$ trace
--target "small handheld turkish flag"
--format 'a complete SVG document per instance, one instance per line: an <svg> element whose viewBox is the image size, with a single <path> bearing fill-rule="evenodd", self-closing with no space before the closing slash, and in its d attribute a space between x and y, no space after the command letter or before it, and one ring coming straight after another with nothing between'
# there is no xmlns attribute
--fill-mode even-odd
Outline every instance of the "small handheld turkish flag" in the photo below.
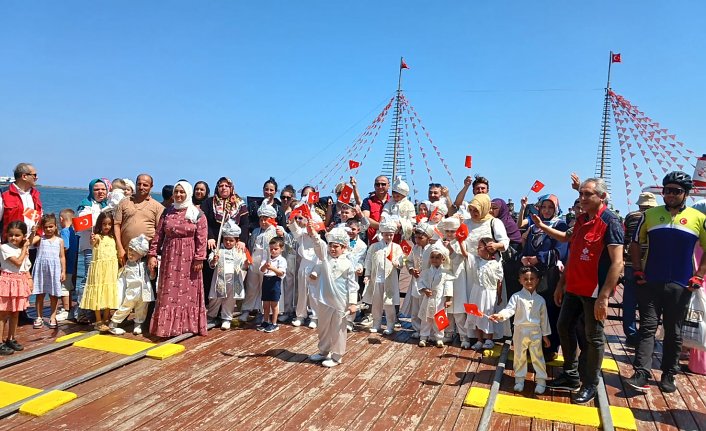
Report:
<svg viewBox="0 0 706 431"><path fill-rule="evenodd" d="M249 263L247 264L251 264L253 263L253 259L248 249L246 248L245 247L245 251L246 261Z"/></svg>
<svg viewBox="0 0 706 431"><path fill-rule="evenodd" d="M315 222L314 225L314 229L316 232L320 232L325 230L326 229L325 225L323 221L319 222Z"/></svg>
<svg viewBox="0 0 706 431"><path fill-rule="evenodd" d="M613 54L612 55L611 62L614 63L621 63L621 54L619 53L615 53Z"/></svg>
<svg viewBox="0 0 706 431"><path fill-rule="evenodd" d="M536 180L533 184L531 188L532 191L534 192L538 192L543 189L544 185L543 183L538 180Z"/></svg>
<svg viewBox="0 0 706 431"><path fill-rule="evenodd" d="M442 309L434 315L434 319L436 324L439 331L442 331L449 326L449 322L447 314L445 309Z"/></svg>
<svg viewBox="0 0 706 431"><path fill-rule="evenodd" d="M347 204L349 204L353 191L352 187L346 184L342 189L339 195L338 200L340 202Z"/></svg>
<svg viewBox="0 0 706 431"><path fill-rule="evenodd" d="M360 165L360 163L354 160L349 160L349 168L351 169L355 169L359 167Z"/></svg>
<svg viewBox="0 0 706 431"><path fill-rule="evenodd" d="M400 245L405 255L409 255L412 250L412 246L408 241L404 240L402 241L401 241Z"/></svg>
<svg viewBox="0 0 706 431"><path fill-rule="evenodd" d="M274 218L268 218L267 221L267 223L274 227L277 227L277 220Z"/></svg>
<svg viewBox="0 0 706 431"><path fill-rule="evenodd" d="M460 242L464 241L468 236L469 235L469 231L468 227L465 223L461 223L458 229L456 230L455 235L456 239Z"/></svg>
<svg viewBox="0 0 706 431"><path fill-rule="evenodd" d="M483 317L484 315L479 309L477 305L469 303L465 303L464 306L466 313L479 317Z"/></svg>
<svg viewBox="0 0 706 431"><path fill-rule="evenodd" d="M82 231L90 229L93 227L92 214L88 214L83 216L73 218L72 223L75 231Z"/></svg>
<svg viewBox="0 0 706 431"><path fill-rule="evenodd" d="M467 155L465 159L465 167L470 169L472 166L472 156L468 155Z"/></svg>
<svg viewBox="0 0 706 431"><path fill-rule="evenodd" d="M308 194L308 198L307 203L312 204L318 203L320 195L319 192L313 191Z"/></svg>
<svg viewBox="0 0 706 431"><path fill-rule="evenodd" d="M25 218L31 221L36 224L40 219L41 217L39 211L29 208L28 208L24 210L23 215Z"/></svg>

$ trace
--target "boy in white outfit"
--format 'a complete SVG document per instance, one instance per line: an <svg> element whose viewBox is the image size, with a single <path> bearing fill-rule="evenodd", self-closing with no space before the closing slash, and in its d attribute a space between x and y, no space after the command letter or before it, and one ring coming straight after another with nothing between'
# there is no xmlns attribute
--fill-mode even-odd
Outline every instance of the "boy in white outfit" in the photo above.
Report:
<svg viewBox="0 0 706 431"><path fill-rule="evenodd" d="M314 248L315 241L307 232L307 226L309 222L320 223L322 220L314 210L312 210L309 204L305 203L295 208L292 212L296 215L289 222L288 226L293 237L298 245L298 254L300 258L297 278L295 299L296 307L296 315L292 323L293 326L297 327L302 325L307 317L310 310L311 318L308 326L313 329L317 327L317 311L313 305L308 307L311 303L309 294L310 290L310 281L308 276L317 260Z"/></svg>
<svg viewBox="0 0 706 431"><path fill-rule="evenodd" d="M348 233L343 228L335 228L325 235L329 246L317 235L311 222L308 227L308 234L315 244L315 251L319 260L310 273L308 278L312 280L311 295L315 302L318 313L319 324L317 329L319 340L318 346L319 352L308 358L315 362L322 361L322 365L329 368L339 365L346 350L347 324L347 316L355 314L356 310L358 285L353 264L345 255L349 239Z"/></svg>
<svg viewBox="0 0 706 431"><path fill-rule="evenodd" d="M463 305L469 302L472 287L468 275L469 268L468 257L464 250L459 242L455 236L456 232L460 226L460 220L456 217L451 217L443 220L437 225L438 230L445 236L442 242L449 252L449 256L453 273L453 303L449 311L449 325L445 332L445 342L452 343L455 332L459 336L461 344L461 348L466 349L471 348L470 335L466 326L467 314Z"/></svg>
<svg viewBox="0 0 706 431"><path fill-rule="evenodd" d="M134 327L133 332L136 336L142 333L141 325L145 320L147 314L149 302L154 301L150 280L150 275L146 263L142 258L146 255L149 249L149 242L143 233L129 242L128 247L126 264L120 271L118 278L118 290L123 293L123 301L112 317L109 326L109 332L115 335L123 335L126 331L119 326L134 309Z"/></svg>
<svg viewBox="0 0 706 431"><path fill-rule="evenodd" d="M240 227L232 220L228 220L222 230L222 246L209 254L208 263L214 272L209 294L209 299L207 315L210 322L214 323L220 309L221 329L226 330L230 329L236 302L244 298L244 282L248 263L245 253L239 250L237 246L241 232Z"/></svg>
<svg viewBox="0 0 706 431"><path fill-rule="evenodd" d="M393 221L397 223L403 239L411 239L413 232L413 225L416 214L414 205L407 197L409 193L409 185L398 177L393 184L392 193L392 199L389 199L383 207L381 219Z"/></svg>
<svg viewBox="0 0 706 431"><path fill-rule="evenodd" d="M505 309L488 317L494 321L504 321L515 315L513 339L514 353L513 365L515 376L515 382L514 391L521 392L524 388L524 383L527 370L527 352L529 351L535 373L536 384L535 389L535 394L543 394L546 388L547 373L542 348L542 342L545 347L550 347L550 341L548 337L551 333L547 315L546 303L542 297L535 291L540 281L539 271L534 267L522 267L519 271L519 280L523 287L522 290L512 295Z"/></svg>
<svg viewBox="0 0 706 431"><path fill-rule="evenodd" d="M431 245L430 240L433 235L433 229L427 222L421 222L415 228L415 244L407 258L406 266L410 274L410 284L407 290L407 294L401 307L400 312L411 316L411 323L414 331L410 338L416 339L420 337L421 321L419 314L422 297L418 289L422 271L428 267L429 263L429 256Z"/></svg>
<svg viewBox="0 0 706 431"><path fill-rule="evenodd" d="M371 311L373 322L370 332L375 334L381 330L383 310L385 314L387 327L383 333L387 335L393 334L396 318L396 310L395 306L399 306L400 300L398 269L404 265L404 253L399 245L392 241L397 229L397 223L390 221L384 221L378 225L382 240L371 245L368 250L366 258L364 282L366 286L363 297L363 302L372 304Z"/></svg>
<svg viewBox="0 0 706 431"><path fill-rule="evenodd" d="M362 228L361 223L356 219L352 218L347 220L345 229L349 237L349 242L346 254L353 265L356 275L356 283L364 272L365 260L367 252L367 244L358 236ZM350 315L348 318L348 330L353 331L353 322L356 315ZM358 292L359 296L362 296L361 284L358 283L359 287Z"/></svg>
<svg viewBox="0 0 706 431"><path fill-rule="evenodd" d="M436 313L451 305L453 293L453 276L450 271L449 251L440 243L438 242L428 247L429 251L427 261L422 265L426 266L422 271L417 284L417 289L422 299L421 300L418 315L421 321L419 347L427 347L427 341L431 341L438 347L443 347L443 332L439 330L434 318Z"/></svg>
<svg viewBox="0 0 706 431"><path fill-rule="evenodd" d="M262 309L261 290L263 274L259 269L270 257L269 250L269 241L276 236L280 236L284 235L284 229L280 226L275 226L272 222L277 218L277 213L275 209L264 200L257 212L259 219L259 227L252 231L248 248L250 250L253 262L252 265L253 270L247 272L245 284L245 296L242 306L243 311L239 319L242 323L247 321L251 311L257 311Z"/></svg>

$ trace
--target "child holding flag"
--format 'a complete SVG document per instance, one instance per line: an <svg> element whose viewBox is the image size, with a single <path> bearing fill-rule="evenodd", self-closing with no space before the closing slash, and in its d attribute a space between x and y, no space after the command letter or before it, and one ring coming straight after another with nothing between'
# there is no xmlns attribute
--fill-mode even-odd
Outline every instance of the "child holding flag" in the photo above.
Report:
<svg viewBox="0 0 706 431"><path fill-rule="evenodd" d="M399 279L397 269L401 268L404 262L404 253L399 244L392 242L397 228L397 223L385 219L378 227L383 240L370 245L366 258L364 282L366 286L363 297L363 302L372 304L372 310L373 324L370 330L371 333L376 333L381 330L383 311L385 315L387 327L384 332L385 336L393 333L396 319L396 307L400 304Z"/></svg>
<svg viewBox="0 0 706 431"><path fill-rule="evenodd" d="M425 269L422 270L416 285L417 291L421 298L418 315L420 322L420 336L419 347L426 347L429 340L439 347L443 347L443 332L439 330L435 318L436 313L450 306L453 294L453 277L451 269L448 249L442 243L438 242L428 247L429 253L425 255L426 259L422 265Z"/></svg>
<svg viewBox="0 0 706 431"><path fill-rule="evenodd" d="M481 238L478 243L477 254L470 259L470 279L471 291L469 299L469 303L477 305L481 315L469 314L466 321L468 333L475 330L478 341L471 347L475 350L488 350L494 348L493 335L494 329L492 320L487 317L494 312L494 307L502 302L502 289L503 271L501 261L496 259L498 252L490 252L488 245L493 242L493 238ZM465 248L462 248L464 254L466 254Z"/></svg>
<svg viewBox="0 0 706 431"><path fill-rule="evenodd" d="M433 228L425 222L421 222L414 229L415 244L407 258L406 266L410 274L410 284L407 290L407 294L402 305L400 312L411 316L411 323L414 330L411 338L420 338L421 320L419 315L422 296L419 291L419 285L421 274L429 265L430 240L433 235Z"/></svg>

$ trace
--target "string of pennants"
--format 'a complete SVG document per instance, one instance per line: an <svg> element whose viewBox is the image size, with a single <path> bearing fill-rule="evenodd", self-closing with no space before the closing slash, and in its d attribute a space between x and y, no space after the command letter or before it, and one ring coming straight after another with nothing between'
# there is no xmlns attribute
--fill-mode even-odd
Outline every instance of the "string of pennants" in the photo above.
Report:
<svg viewBox="0 0 706 431"><path fill-rule="evenodd" d="M684 145L675 135L655 121L624 97L608 89L608 95L613 113L619 143L626 188L628 205L632 205L633 185L635 181L640 188L634 191L637 195L646 186L661 184L661 177L668 172L678 169L684 171L690 165L693 169L696 165L690 161L697 157L695 153ZM643 177L648 171L652 178L650 183L643 182Z"/></svg>
<svg viewBox="0 0 706 431"><path fill-rule="evenodd" d="M348 147L335 158L325 165L308 183L317 185L317 190L324 190L346 180L348 176L355 176L371 151L382 127L385 122L397 96L393 96L371 124L353 141L352 145ZM409 183L416 196L419 192L415 184L415 175L419 170L415 162L415 154L413 150L412 133L430 181L433 182L432 171L428 154L425 150L426 140L431 146L455 188L456 184L449 168L438 147L433 141L429 132L422 123L421 119L414 108L404 94L400 92L399 99L400 115L399 135L405 142L399 142L399 146L406 145L407 162L409 166L409 178L402 178Z"/></svg>

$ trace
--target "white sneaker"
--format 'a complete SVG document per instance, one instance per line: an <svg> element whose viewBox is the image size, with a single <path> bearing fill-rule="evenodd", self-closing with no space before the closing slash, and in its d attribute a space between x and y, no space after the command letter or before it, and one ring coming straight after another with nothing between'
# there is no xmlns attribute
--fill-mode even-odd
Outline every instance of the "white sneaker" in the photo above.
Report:
<svg viewBox="0 0 706 431"><path fill-rule="evenodd" d="M121 335L125 334L126 331L123 329L118 327L115 323L111 321L109 324L109 332L114 335Z"/></svg>
<svg viewBox="0 0 706 431"><path fill-rule="evenodd" d="M371 333L377 333L379 330L379 328L370 328L369 331Z"/></svg>
<svg viewBox="0 0 706 431"><path fill-rule="evenodd" d="M513 388L514 391L517 392L522 392L524 389L524 381L525 380L516 382Z"/></svg>
<svg viewBox="0 0 706 431"><path fill-rule="evenodd" d="M315 319L311 319L308 325L308 327L312 329L316 329L318 325L317 324L317 320Z"/></svg>
<svg viewBox="0 0 706 431"><path fill-rule="evenodd" d="M331 368L336 366L340 364L341 362L336 360L332 358L330 358L323 361L322 364L324 367Z"/></svg>
<svg viewBox="0 0 706 431"><path fill-rule="evenodd" d="M482 348L485 349L491 350L495 348L495 344L493 341L493 340L488 339L483 343Z"/></svg>
<svg viewBox="0 0 706 431"><path fill-rule="evenodd" d="M351 323L347 323L347 332L352 332L354 328L352 324Z"/></svg>
<svg viewBox="0 0 706 431"><path fill-rule="evenodd" d="M249 317L249 311L243 311L239 317L239 320L242 322L247 322Z"/></svg>
<svg viewBox="0 0 706 431"><path fill-rule="evenodd" d="M142 324L135 323L133 330L133 334L136 335L141 335L142 333Z"/></svg>
<svg viewBox="0 0 706 431"><path fill-rule="evenodd" d="M468 349L472 346L471 345L469 341L463 341L461 344L461 348L464 349Z"/></svg>
<svg viewBox="0 0 706 431"><path fill-rule="evenodd" d="M427 340L423 339L422 339L418 342L418 346L421 347L426 347L427 345Z"/></svg>
<svg viewBox="0 0 706 431"><path fill-rule="evenodd" d="M301 321L298 317L291 322L292 326L298 327L302 325L302 319Z"/></svg>
<svg viewBox="0 0 706 431"><path fill-rule="evenodd" d="M435 343L435 347L439 348L443 348L444 347L444 343L443 340L436 340Z"/></svg>
<svg viewBox="0 0 706 431"><path fill-rule="evenodd" d="M56 321L59 322L64 321L68 318L68 314L69 314L66 310L62 310L56 314Z"/></svg>
<svg viewBox="0 0 706 431"><path fill-rule="evenodd" d="M544 393L546 389L546 385L544 384L536 383L534 393L540 395Z"/></svg>
<svg viewBox="0 0 706 431"><path fill-rule="evenodd" d="M360 325L366 327L372 326L373 322L372 316L368 315L361 320Z"/></svg>
<svg viewBox="0 0 706 431"><path fill-rule="evenodd" d="M420 336L419 332L416 331L412 333L411 336L412 339L419 339L420 337Z"/></svg>
<svg viewBox="0 0 706 431"><path fill-rule="evenodd" d="M310 356L309 355L309 360L313 361L314 362L319 362L329 359L329 355L322 355L321 353L317 353Z"/></svg>
<svg viewBox="0 0 706 431"><path fill-rule="evenodd" d="M224 320L221 324L221 329L224 330L229 330L231 327L231 322L227 320Z"/></svg>
<svg viewBox="0 0 706 431"><path fill-rule="evenodd" d="M392 335L394 332L394 330L388 328L383 331L383 335Z"/></svg>
<svg viewBox="0 0 706 431"><path fill-rule="evenodd" d="M480 341L478 341L472 345L471 348L472 349L477 351L483 349L483 343Z"/></svg>

